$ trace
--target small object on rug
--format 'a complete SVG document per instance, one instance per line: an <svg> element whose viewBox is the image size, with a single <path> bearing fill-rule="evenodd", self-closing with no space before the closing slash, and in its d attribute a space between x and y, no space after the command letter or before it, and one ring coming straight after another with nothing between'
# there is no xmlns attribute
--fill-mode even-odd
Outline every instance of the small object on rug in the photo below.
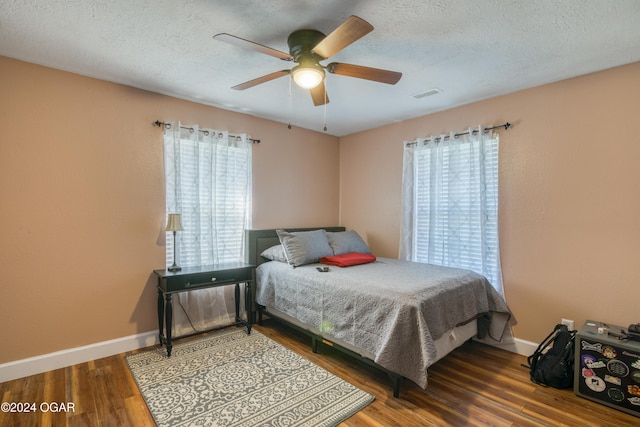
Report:
<svg viewBox="0 0 640 427"><path fill-rule="evenodd" d="M248 336L244 328L183 342L175 345L171 357L161 348L127 356L126 361L153 417L158 426L262 426L335 426L371 403L375 397L363 391L254 330Z"/></svg>

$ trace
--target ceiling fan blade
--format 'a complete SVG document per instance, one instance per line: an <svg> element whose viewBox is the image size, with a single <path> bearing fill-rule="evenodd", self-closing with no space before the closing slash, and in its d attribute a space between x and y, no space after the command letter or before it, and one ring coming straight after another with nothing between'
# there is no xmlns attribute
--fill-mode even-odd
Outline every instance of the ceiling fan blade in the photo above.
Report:
<svg viewBox="0 0 640 427"><path fill-rule="evenodd" d="M375 28L366 21L354 15L348 18L339 26L315 46L311 51L325 59L331 57L344 48L362 37L373 30Z"/></svg>
<svg viewBox="0 0 640 427"><path fill-rule="evenodd" d="M324 105L329 103L329 99L326 93L326 89L324 81L317 86L309 90L314 104L316 106Z"/></svg>
<svg viewBox="0 0 640 427"><path fill-rule="evenodd" d="M290 70L281 70L276 72L268 74L263 76L246 82L232 87L232 89L239 90L244 90L255 86L275 79L290 74Z"/></svg>
<svg viewBox="0 0 640 427"><path fill-rule="evenodd" d="M225 33L221 33L213 36L213 38L219 41L225 42L233 45L252 50L268 55L284 60L293 60L293 58L290 54L247 40Z"/></svg>
<svg viewBox="0 0 640 427"><path fill-rule="evenodd" d="M402 73L398 72L362 66L342 63L329 63L326 68L330 73L374 81L393 85L397 83L402 76Z"/></svg>

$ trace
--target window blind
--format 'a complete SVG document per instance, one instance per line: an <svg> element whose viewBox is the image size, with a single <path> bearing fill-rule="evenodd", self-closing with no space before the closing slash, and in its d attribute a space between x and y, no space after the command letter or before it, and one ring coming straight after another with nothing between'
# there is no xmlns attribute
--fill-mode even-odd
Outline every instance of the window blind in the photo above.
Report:
<svg viewBox="0 0 640 427"><path fill-rule="evenodd" d="M419 143L413 149L413 175L412 237L410 259L415 261L469 269L484 275L496 288L501 289L502 285L499 255L498 224L498 135L452 139L439 142Z"/></svg>

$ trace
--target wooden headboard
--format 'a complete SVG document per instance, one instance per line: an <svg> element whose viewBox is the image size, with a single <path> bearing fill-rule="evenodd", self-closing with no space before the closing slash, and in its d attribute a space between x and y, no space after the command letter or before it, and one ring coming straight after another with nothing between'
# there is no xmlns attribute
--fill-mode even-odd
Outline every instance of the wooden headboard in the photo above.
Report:
<svg viewBox="0 0 640 427"><path fill-rule="evenodd" d="M245 230L246 262L257 266L264 262L269 261L259 255L265 250L275 245L278 245L280 242L275 229L264 229L260 230ZM283 228L285 227L279 229L284 229L290 232L307 231L322 229L331 232L345 231L345 227L324 227L302 228Z"/></svg>

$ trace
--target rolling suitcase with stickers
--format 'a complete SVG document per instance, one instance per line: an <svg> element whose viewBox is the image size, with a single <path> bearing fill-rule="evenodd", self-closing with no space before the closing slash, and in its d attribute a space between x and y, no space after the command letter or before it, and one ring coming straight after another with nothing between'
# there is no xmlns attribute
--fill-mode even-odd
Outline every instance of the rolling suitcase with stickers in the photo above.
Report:
<svg viewBox="0 0 640 427"><path fill-rule="evenodd" d="M631 339L627 328L595 321L588 320L576 334L575 345L576 358L575 362L574 391L576 395L583 397L640 417L640 341Z"/></svg>

